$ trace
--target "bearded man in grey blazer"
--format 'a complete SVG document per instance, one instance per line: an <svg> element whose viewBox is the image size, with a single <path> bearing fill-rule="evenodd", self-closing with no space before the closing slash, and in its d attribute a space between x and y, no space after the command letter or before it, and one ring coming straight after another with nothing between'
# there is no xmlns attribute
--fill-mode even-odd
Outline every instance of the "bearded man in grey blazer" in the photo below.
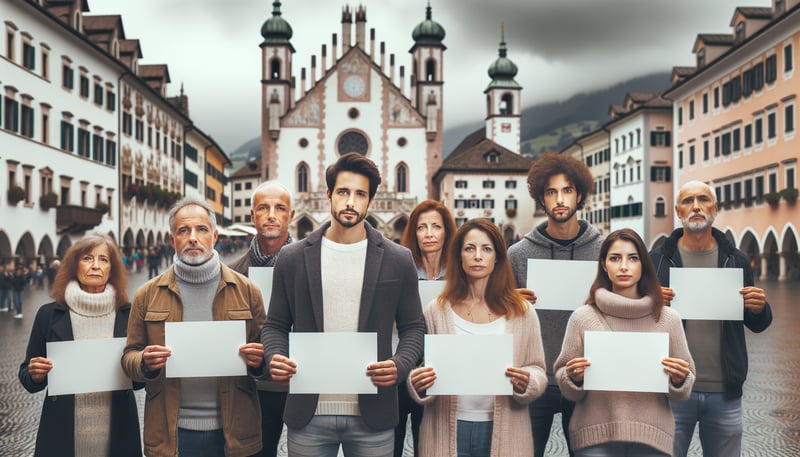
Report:
<svg viewBox="0 0 800 457"><path fill-rule="evenodd" d="M268 316L261 333L271 380L287 384L300 367L288 355L288 332L377 332L378 361L367 365L366 374L377 388L377 394L343 395L317 394L288 394L284 417L287 428L288 453L293 456L336 456L341 445L346 456L393 456L394 428L398 421L397 384L405 379L422 355L425 326L419 295L416 268L409 250L387 239L365 222L368 209L380 183L379 171L372 161L357 153L345 154L326 171L327 195L331 208L331 220L303 240L284 247L275 267ZM396 352L392 355L392 333L396 323L399 339Z"/></svg>

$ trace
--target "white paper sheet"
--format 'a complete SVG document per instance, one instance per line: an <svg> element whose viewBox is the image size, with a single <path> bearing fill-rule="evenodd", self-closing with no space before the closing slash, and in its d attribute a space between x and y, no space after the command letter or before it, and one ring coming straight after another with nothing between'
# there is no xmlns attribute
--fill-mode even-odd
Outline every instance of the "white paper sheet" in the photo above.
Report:
<svg viewBox="0 0 800 457"><path fill-rule="evenodd" d="M246 343L246 329L244 320L232 320L229 321L169 322L165 322L165 344L171 351L171 355L167 360L165 376L169 378L188 377L232 376L243 376L247 374L245 360L239 353L239 347Z"/></svg>
<svg viewBox="0 0 800 457"><path fill-rule="evenodd" d="M537 299L534 308L538 310L566 310L573 311L586 303L591 286L596 276L598 265L597 261L560 260L546 259L528 259L527 280L527 288L535 292Z"/></svg>
<svg viewBox="0 0 800 457"><path fill-rule="evenodd" d="M682 319L703 320L743 320L744 312L744 305L743 298L739 291L743 286L743 271L739 268L670 268L670 286L676 294L670 305L680 314Z"/></svg>
<svg viewBox="0 0 800 457"><path fill-rule="evenodd" d="M368 365L377 361L377 333L354 332L308 333L290 332L289 337L290 358L297 363L297 371L290 381L290 393L357 394L377 394L377 388L366 374Z"/></svg>
<svg viewBox="0 0 800 457"><path fill-rule="evenodd" d="M465 334L453 335L425 335L425 365L435 368L436 380L433 386L427 390L427 395L512 395L513 387L505 373L507 368L513 366L513 335L505 333L497 335L469 335Z"/></svg>
<svg viewBox="0 0 800 457"><path fill-rule="evenodd" d="M425 309L430 302L437 298L442 291L446 283L445 281L437 280L421 280L419 283L419 293L420 295L422 308Z"/></svg>
<svg viewBox="0 0 800 457"><path fill-rule="evenodd" d="M274 267L254 267L250 266L248 272L248 278L260 289L264 305L265 313L268 312L269 308L271 294L273 281L273 275Z"/></svg>
<svg viewBox="0 0 800 457"><path fill-rule="evenodd" d="M584 337L584 354L591 364L585 371L584 390L591 390L668 393L669 378L662 364L662 360L669 356L669 333L586 331Z"/></svg>
<svg viewBox="0 0 800 457"><path fill-rule="evenodd" d="M132 389L132 382L122 370L121 359L126 342L126 338L120 338L51 342L46 343L47 358L53 362L53 369L47 374L48 390L48 396Z"/></svg>

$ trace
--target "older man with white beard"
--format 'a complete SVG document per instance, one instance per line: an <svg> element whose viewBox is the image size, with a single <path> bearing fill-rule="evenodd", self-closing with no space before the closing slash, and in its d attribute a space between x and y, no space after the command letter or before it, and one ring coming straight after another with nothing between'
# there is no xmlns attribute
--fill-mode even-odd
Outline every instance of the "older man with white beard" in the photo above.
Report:
<svg viewBox="0 0 800 457"><path fill-rule="evenodd" d="M697 368L696 379L689 402L671 403L676 423L674 457L686 457L696 423L700 423L699 435L705 456L740 456L743 427L742 388L747 375L748 363L744 326L755 332L763 332L772 322L772 313L763 289L753 286L754 278L748 257L729 242L723 233L713 227L718 208L714 192L709 185L699 181L689 181L681 187L676 202L675 210L684 227L675 230L663 245L651 253L662 288L665 304L669 304L676 294L669 286L670 268L740 268L743 272L742 305L744 309L744 321L684 320L686 337Z"/></svg>

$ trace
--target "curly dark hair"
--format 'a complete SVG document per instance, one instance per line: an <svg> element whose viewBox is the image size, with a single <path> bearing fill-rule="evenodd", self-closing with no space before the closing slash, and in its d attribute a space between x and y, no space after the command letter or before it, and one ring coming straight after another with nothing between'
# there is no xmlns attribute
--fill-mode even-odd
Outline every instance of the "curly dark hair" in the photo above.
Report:
<svg viewBox="0 0 800 457"><path fill-rule="evenodd" d="M550 152L543 155L533 163L528 173L527 182L530 195L538 205L544 206L543 198L545 189L551 177L563 173L574 187L578 195L577 209L582 209L588 195L592 193L594 184L592 175L587 166L580 160L568 155Z"/></svg>

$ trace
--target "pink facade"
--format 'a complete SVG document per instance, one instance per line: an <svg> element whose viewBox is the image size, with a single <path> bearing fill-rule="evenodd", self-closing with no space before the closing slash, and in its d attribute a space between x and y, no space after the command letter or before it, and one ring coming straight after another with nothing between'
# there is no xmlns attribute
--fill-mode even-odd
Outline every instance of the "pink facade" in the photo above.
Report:
<svg viewBox="0 0 800 457"><path fill-rule="evenodd" d="M798 275L798 236L800 228L800 206L797 202L797 166L800 144L797 134L797 95L800 91L800 75L797 70L800 45L800 6L793 5L783 13L765 8L737 8L731 23L733 31L728 44L718 36L699 35L694 48L698 65L689 76L676 78L675 85L664 95L674 101L676 191L681 184L693 180L708 182L716 191L720 210L715 225L726 233L739 248L749 254L761 278L796 279Z"/></svg>

